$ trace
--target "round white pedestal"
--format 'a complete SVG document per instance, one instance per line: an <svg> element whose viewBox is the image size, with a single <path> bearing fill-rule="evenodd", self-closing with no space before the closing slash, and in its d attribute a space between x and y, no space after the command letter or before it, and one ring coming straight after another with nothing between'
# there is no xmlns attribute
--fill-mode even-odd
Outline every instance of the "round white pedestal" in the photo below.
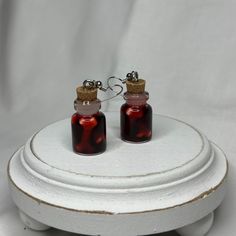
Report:
<svg viewBox="0 0 236 236"><path fill-rule="evenodd" d="M216 145L209 142L206 137L197 130L186 123L155 114L153 122L153 131L154 135L152 141L140 144L132 144L121 141L119 137L119 115L115 113L107 113L107 130L108 147L105 153L95 156L83 156L72 153L70 120L63 120L48 126L31 137L26 144L15 153L9 163L8 174L13 199L20 211L21 218L27 226L36 230L44 230L49 227L53 227L71 232L89 235L116 236L131 236L152 234L168 231L175 229L183 236L202 236L207 233L213 222L213 212L222 201L225 193L225 181L228 169L227 162L224 154Z"/></svg>

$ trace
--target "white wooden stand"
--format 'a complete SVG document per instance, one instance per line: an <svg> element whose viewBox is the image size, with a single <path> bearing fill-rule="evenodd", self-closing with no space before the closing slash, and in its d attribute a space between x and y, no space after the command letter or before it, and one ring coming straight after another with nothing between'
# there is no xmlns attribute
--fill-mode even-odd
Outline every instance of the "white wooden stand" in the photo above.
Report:
<svg viewBox="0 0 236 236"><path fill-rule="evenodd" d="M20 216L25 225L35 230L45 230L52 227L71 232L89 235L114 236L132 236L153 234L176 229L181 236L203 236L208 232L213 223L214 210L218 207L224 198L228 166L224 153L214 144L208 141L206 137L196 129L186 123L160 115L153 116L153 138L150 142L139 144L132 144L121 141L119 137L119 113L107 113L107 136L108 144L106 153L94 156L83 156L73 153L71 145L70 119L57 122L43 129L30 138L26 144L15 153L9 163L8 174L12 197L20 212Z"/></svg>

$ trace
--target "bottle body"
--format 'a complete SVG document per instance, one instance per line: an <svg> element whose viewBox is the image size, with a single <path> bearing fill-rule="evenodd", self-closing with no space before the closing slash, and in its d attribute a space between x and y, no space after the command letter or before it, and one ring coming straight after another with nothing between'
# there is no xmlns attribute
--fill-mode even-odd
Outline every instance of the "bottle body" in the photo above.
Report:
<svg viewBox="0 0 236 236"><path fill-rule="evenodd" d="M90 155L98 154L104 152L106 149L106 122L105 115L99 111L100 105L100 101L99 101L88 103L90 104L84 104L77 101L75 105L77 112L73 114L71 119L72 135L72 144L74 152L79 154Z"/></svg>
<svg viewBox="0 0 236 236"><path fill-rule="evenodd" d="M121 106L120 116L121 125L120 123L121 131L121 136L122 140L132 142L146 142L152 139L152 107L148 104L146 102L148 99L148 93L144 92L146 93L138 94L133 94L125 93L124 97L126 101L126 103Z"/></svg>

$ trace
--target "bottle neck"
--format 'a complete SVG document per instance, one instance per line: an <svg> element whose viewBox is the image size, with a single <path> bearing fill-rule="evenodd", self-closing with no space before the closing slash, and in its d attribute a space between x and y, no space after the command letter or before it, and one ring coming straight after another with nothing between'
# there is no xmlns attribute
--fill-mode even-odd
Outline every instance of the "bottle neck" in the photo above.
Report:
<svg viewBox="0 0 236 236"><path fill-rule="evenodd" d="M147 92L134 94L132 93L126 92L124 95L124 99L125 99L127 104L129 105L136 106L141 106L146 104L148 99L149 99L149 93Z"/></svg>
<svg viewBox="0 0 236 236"><path fill-rule="evenodd" d="M98 99L91 101L84 101L76 99L74 102L74 108L78 114L85 116L90 116L95 114L100 110L101 106L101 101Z"/></svg>

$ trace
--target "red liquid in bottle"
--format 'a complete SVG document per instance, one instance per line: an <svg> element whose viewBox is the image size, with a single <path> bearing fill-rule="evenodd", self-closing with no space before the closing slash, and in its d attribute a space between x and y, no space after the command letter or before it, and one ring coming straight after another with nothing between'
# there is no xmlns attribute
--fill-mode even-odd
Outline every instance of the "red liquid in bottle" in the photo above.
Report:
<svg viewBox="0 0 236 236"><path fill-rule="evenodd" d="M98 111L94 114L82 114L78 113L78 112L73 115L71 119L72 131L72 143L74 152L81 154L89 155L98 154L104 152L106 149L106 121L105 116L102 112ZM86 110L86 113L88 113L88 110Z"/></svg>
<svg viewBox="0 0 236 236"><path fill-rule="evenodd" d="M122 105L121 110L121 138L126 141L135 142L145 142L151 140L152 134L152 108L149 104L145 103L148 98L148 93L144 93L139 95L135 95L127 93L126 92L125 97L127 101L126 103Z"/></svg>

